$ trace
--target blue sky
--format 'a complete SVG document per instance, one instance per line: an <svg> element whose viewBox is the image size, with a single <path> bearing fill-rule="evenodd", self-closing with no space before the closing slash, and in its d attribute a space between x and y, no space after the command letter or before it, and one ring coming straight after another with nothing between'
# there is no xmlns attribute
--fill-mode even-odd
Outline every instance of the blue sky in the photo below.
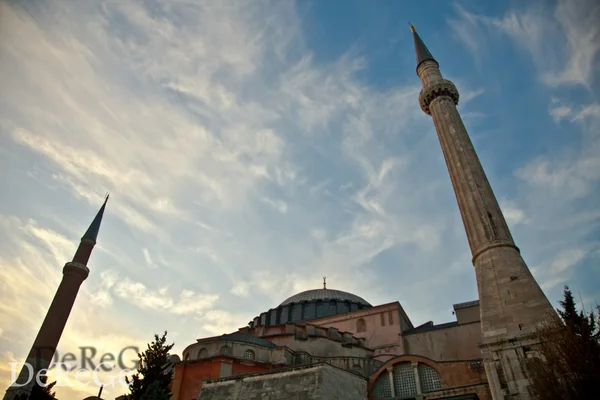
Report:
<svg viewBox="0 0 600 400"><path fill-rule="evenodd" d="M0 379L4 388L9 382L8 362L25 358L60 280L62 265L69 260L108 190L111 194L97 246L59 349L62 353L90 344L115 353L123 346L148 343L154 333L168 330L178 352L197 338L231 332L298 291L319 287L325 274L330 287L356 293L375 305L399 300L414 323L452 321L452 304L477 298L476 282L465 234L432 121L418 107L419 84L408 23L413 22L440 65L443 75L455 82L461 92L460 111L522 254L554 306L567 283L589 308L600 301L600 160L599 5L592 1L487 2L313 1L175 1L0 2L0 177ZM58 389L61 400L96 393L97 386ZM107 398L122 392L119 388L106 388Z"/></svg>

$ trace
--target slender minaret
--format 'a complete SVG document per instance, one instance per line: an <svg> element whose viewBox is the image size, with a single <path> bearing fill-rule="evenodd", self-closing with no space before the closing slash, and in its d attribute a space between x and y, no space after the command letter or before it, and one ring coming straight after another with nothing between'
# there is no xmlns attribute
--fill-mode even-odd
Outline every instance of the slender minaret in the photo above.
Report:
<svg viewBox="0 0 600 400"><path fill-rule="evenodd" d="M432 117L453 186L469 243L478 286L482 334L481 349L491 393L494 399L529 399L528 382L525 361L531 346L537 343L534 332L541 321L547 316L555 315L554 310L532 275L514 242L507 224L456 107L459 99L458 90L452 82L443 78L437 63L411 24L417 60L417 72L423 87L419 96L421 109Z"/></svg>
<svg viewBox="0 0 600 400"><path fill-rule="evenodd" d="M104 202L90 226L83 236L79 246L72 261L66 263L63 269L63 277L29 354L26 361L26 365L22 368L17 380L6 391L4 400L11 400L16 396L24 393L29 395L36 380L35 376L43 369L48 369L51 363L61 336L69 316L82 282L88 277L89 271L87 264L98 235L108 197L107 195Z"/></svg>

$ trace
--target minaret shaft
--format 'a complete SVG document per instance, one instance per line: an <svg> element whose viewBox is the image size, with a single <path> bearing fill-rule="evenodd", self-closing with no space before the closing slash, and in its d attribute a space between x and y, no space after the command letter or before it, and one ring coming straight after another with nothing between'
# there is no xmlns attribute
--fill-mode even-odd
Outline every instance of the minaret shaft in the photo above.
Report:
<svg viewBox="0 0 600 400"><path fill-rule="evenodd" d="M448 97L437 97L429 106L431 114L448 168L472 253L475 257L488 246L495 244L514 245L510 231L484 172L455 105L452 99Z"/></svg>
<svg viewBox="0 0 600 400"><path fill-rule="evenodd" d="M28 356L26 360L27 365L22 368L15 382L7 390L3 400L11 400L24 393L29 396L36 381L37 374L43 370L47 370L50 366L78 293L81 285L90 273L87 264L94 247L108 197L108 196L89 228L84 235L72 261L65 264L63 271L63 277Z"/></svg>
<svg viewBox="0 0 600 400"><path fill-rule="evenodd" d="M78 265L72 262L66 264L63 271L63 277L48 311L32 347L28 359L33 359L40 358L40 363L47 364L36 367L38 370L42 368L48 368L49 363L52 359L75 301L81 284L88 275L89 271L84 265Z"/></svg>
<svg viewBox="0 0 600 400"><path fill-rule="evenodd" d="M491 393L495 400L508 398L529 399L528 384L525 362L529 346L536 345L535 330L545 317L555 315L553 309L528 268L515 244L505 219L461 118L457 108L459 93L454 84L443 78L438 64L411 25L414 37L417 60L417 72L423 87L419 97L420 106L424 112L432 117L454 190L473 258L480 301L480 316L482 333L481 348Z"/></svg>

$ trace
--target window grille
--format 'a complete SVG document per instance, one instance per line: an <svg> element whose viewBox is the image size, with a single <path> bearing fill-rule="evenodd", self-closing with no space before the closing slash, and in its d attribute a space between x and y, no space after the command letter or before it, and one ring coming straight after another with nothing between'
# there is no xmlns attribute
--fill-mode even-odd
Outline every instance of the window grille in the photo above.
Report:
<svg viewBox="0 0 600 400"><path fill-rule="evenodd" d="M202 348L201 350L200 348L198 355L198 359L207 358L208 354L208 350L206 348Z"/></svg>
<svg viewBox="0 0 600 400"><path fill-rule="evenodd" d="M336 315L337 313L337 309L336 302L332 301L331 303L330 301L328 315Z"/></svg>
<svg viewBox="0 0 600 400"><path fill-rule="evenodd" d="M391 386L388 372L384 371L377 379L374 384L373 389L373 400L387 399L392 397Z"/></svg>
<svg viewBox="0 0 600 400"><path fill-rule="evenodd" d="M317 303L316 308L316 314L317 318L319 318L325 316L325 308L323 304L321 303Z"/></svg>
<svg viewBox="0 0 600 400"><path fill-rule="evenodd" d="M220 355L226 355L228 356L232 354L232 349L228 346L222 346L220 349Z"/></svg>
<svg viewBox="0 0 600 400"><path fill-rule="evenodd" d="M419 364L418 369L422 390L425 393L430 392L441 389L440 377L437 371L433 368L428 365L424 364Z"/></svg>
<svg viewBox="0 0 600 400"><path fill-rule="evenodd" d="M255 353L251 350L246 350L243 355L243 358L247 360L254 360L255 358Z"/></svg>
<svg viewBox="0 0 600 400"><path fill-rule="evenodd" d="M395 396L409 396L417 394L417 386L415 374L414 370L410 362L403 362L395 365L393 370L394 382Z"/></svg>

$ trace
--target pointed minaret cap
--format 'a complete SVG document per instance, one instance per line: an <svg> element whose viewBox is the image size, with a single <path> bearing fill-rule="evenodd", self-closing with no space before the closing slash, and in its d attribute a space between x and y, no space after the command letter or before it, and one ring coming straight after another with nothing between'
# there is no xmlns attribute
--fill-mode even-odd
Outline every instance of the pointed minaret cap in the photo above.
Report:
<svg viewBox="0 0 600 400"><path fill-rule="evenodd" d="M95 243L98 235L103 216L106 204L109 198L109 194L107 194L104 202L88 229L83 236L81 240L86 239L92 240Z"/></svg>
<svg viewBox="0 0 600 400"><path fill-rule="evenodd" d="M416 56L417 66L417 71L420 64L425 61L431 60L437 63L424 43L416 31L413 25L409 23L411 30L413 34L414 44Z"/></svg>

